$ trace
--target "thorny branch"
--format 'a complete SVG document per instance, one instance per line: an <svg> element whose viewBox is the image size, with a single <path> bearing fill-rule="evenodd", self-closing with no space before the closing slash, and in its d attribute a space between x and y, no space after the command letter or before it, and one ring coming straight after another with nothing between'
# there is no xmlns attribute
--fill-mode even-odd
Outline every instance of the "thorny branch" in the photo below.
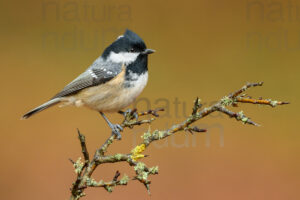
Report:
<svg viewBox="0 0 300 200"><path fill-rule="evenodd" d="M135 169L136 176L131 178L131 180L137 180L143 184L150 194L150 180L148 179L149 175L158 174L158 166L148 167L142 162L138 162L138 160L146 156L141 153L154 141L163 139L179 131L200 132L205 132L206 130L191 125L195 122L203 118L216 111L221 112L243 123L258 126L260 126L243 113L243 111L237 112L230 111L227 107L237 107L239 103L246 103L266 105L274 107L278 105L284 105L289 103L287 102L277 101L269 99L261 99L263 98L254 99L251 97L246 97L245 91L252 87L263 86L263 81L258 83L248 83L240 89L224 97L210 107L202 108L201 100L198 98L195 100L191 115L183 122L175 125L166 130L155 130L151 132L150 130L143 134L141 143L134 148L130 153L125 154L105 155L108 148L116 138L115 135L111 135L100 148L96 150L94 157L90 159L85 140L85 136L78 131L84 162L82 162L80 157L76 162L71 160L74 166L77 177L71 188L71 200L77 200L85 195L84 190L88 187L104 187L108 192L112 192L114 187L120 185L126 185L130 179L125 173L121 179L119 179L121 174L118 170L112 180L108 182L101 180L97 182L92 177L93 172L98 166L107 163L126 162ZM157 117L159 117L158 112L163 111L163 109L150 110L145 112L139 112L135 109L130 112L125 113L124 120L120 125L124 128L132 128L135 126L145 124L150 124ZM146 120L139 120L139 118L146 115L152 115L153 118Z"/></svg>

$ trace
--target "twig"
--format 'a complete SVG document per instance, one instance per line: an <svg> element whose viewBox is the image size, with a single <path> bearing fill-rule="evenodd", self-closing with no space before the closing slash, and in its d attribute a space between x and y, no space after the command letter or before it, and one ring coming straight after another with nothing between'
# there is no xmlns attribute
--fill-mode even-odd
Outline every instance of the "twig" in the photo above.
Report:
<svg viewBox="0 0 300 200"><path fill-rule="evenodd" d="M147 157L141 153L154 141L163 139L179 131L200 132L205 132L207 129L200 129L196 126L192 127L191 125L195 122L205 117L214 112L220 112L243 123L258 126L259 125L244 115L243 111L237 112L230 111L227 107L232 106L236 106L240 103L246 103L275 106L288 104L288 102L277 101L268 99L263 100L262 98L254 99L243 94L246 90L252 87L263 86L263 82L257 83L248 83L240 89L224 97L212 106L201 109L202 105L199 97L195 100L191 115L184 121L165 130L156 130L152 131L148 130L142 137L143 141L127 154L104 155L108 148L114 141L116 139L114 135L111 135L104 143L101 147L97 149L92 160L89 159L89 155L86 146L85 137L78 131L79 138L85 163L81 162L80 158L75 162L71 160L74 166L77 177L71 188L71 200L76 200L85 195L83 191L88 187L104 187L108 192L112 192L114 187L120 185L126 185L129 180L128 176L124 175L122 179L118 180L120 173L118 170L112 180L113 181L105 182L101 180L98 182L93 179L92 175L95 169L100 165L107 163L126 162L134 168L136 175L132 180L137 180L145 186L149 194L151 181L148 179L150 175L158 174L158 166L148 168L144 162L138 162L139 159ZM136 109L135 109L125 114L123 122L121 124L122 128L133 128L134 126L151 123L155 118L139 120L138 117L147 115L151 115L155 117L159 116L157 112L164 110L162 109L151 110L138 113Z"/></svg>
<svg viewBox="0 0 300 200"><path fill-rule="evenodd" d="M78 134L78 138L79 138L82 150L83 155L85 160L85 163L88 163L89 161L89 154L87 150L85 139L85 136L84 135L80 133L79 129L77 129Z"/></svg>
<svg viewBox="0 0 300 200"><path fill-rule="evenodd" d="M138 113L138 116L142 116L151 114L152 115L156 117L160 117L159 116L158 112L160 111L164 111L164 109L163 108L159 108L154 110L149 110L145 112Z"/></svg>
<svg viewBox="0 0 300 200"><path fill-rule="evenodd" d="M76 162L74 162L75 171L77 175L77 178L73 185L71 189L71 195L70 199L78 199L85 196L83 190L87 187L101 187L105 187L108 191L110 188L104 186L111 186L111 184L115 184L115 182L111 182L91 185L87 183L92 180L91 176L94 171L98 165L106 163L123 162L125 161L129 163L130 166L135 166L138 164L132 160L130 154L118 154L106 156L105 153L107 149L113 142L116 139L115 135L111 135L104 143L99 149L97 149L92 160L90 162L89 158L84 135L78 131L82 152L85 158L85 161L88 160L87 165L80 163L80 159ZM137 125L148 124L152 122L154 118L149 119L151 120L139 120L134 118L134 113L132 113L132 116L126 117L121 125L124 128L129 127L133 127ZM138 116L143 116L148 114L145 113L151 114L156 113L164 109L159 109L157 110L138 113ZM126 177L122 177L124 178L121 185L127 184L128 179L127 181ZM83 169L85 165L85 171ZM120 185L117 182L116 185Z"/></svg>
<svg viewBox="0 0 300 200"><path fill-rule="evenodd" d="M242 103L248 103L255 104L268 105L272 107L275 107L277 105L282 105L289 104L289 102L275 101L274 101L270 99L257 99L247 98L240 97L236 98L236 101Z"/></svg>

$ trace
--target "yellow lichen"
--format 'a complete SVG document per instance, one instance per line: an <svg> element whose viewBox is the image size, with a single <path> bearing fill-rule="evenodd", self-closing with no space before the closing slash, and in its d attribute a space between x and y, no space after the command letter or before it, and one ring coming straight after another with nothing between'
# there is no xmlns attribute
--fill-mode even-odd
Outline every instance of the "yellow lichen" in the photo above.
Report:
<svg viewBox="0 0 300 200"><path fill-rule="evenodd" d="M137 161L139 159L145 157L143 156L145 155L141 154L145 149L146 148L145 144L143 144L136 146L131 152L131 154L132 152L131 157L133 161Z"/></svg>

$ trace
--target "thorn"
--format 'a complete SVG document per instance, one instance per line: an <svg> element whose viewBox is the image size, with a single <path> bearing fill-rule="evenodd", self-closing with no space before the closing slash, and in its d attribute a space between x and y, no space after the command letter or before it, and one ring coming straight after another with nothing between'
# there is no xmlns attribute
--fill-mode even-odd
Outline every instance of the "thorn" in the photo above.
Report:
<svg viewBox="0 0 300 200"><path fill-rule="evenodd" d="M117 170L113 179L113 181L117 181L118 177L120 176L120 172Z"/></svg>
<svg viewBox="0 0 300 200"><path fill-rule="evenodd" d="M246 123L248 123L255 126L260 127L261 125L254 122L250 120L248 120L248 122Z"/></svg>
<svg viewBox="0 0 300 200"><path fill-rule="evenodd" d="M197 132L207 132L207 130L205 129L200 129L196 126L192 128L192 131Z"/></svg>
<svg viewBox="0 0 300 200"><path fill-rule="evenodd" d="M151 196L150 188L150 184L148 183L144 183L145 186L147 190L149 196L150 194Z"/></svg>
<svg viewBox="0 0 300 200"><path fill-rule="evenodd" d="M202 106L201 102L200 104L200 99L197 97L194 102L194 105L192 111L192 115L195 115L197 112Z"/></svg>
<svg viewBox="0 0 300 200"><path fill-rule="evenodd" d="M82 134L81 133L79 129L77 127L77 132L79 137L81 137Z"/></svg>
<svg viewBox="0 0 300 200"><path fill-rule="evenodd" d="M194 134L194 132L205 132L208 130L204 129L200 129L196 126L194 127L190 128L192 127L187 127L183 130L188 131L190 132L188 133Z"/></svg>
<svg viewBox="0 0 300 200"><path fill-rule="evenodd" d="M151 110L150 109L150 114L151 114L156 117L159 117L159 114L156 112L160 111L164 111L164 109L162 108L157 108L159 109Z"/></svg>

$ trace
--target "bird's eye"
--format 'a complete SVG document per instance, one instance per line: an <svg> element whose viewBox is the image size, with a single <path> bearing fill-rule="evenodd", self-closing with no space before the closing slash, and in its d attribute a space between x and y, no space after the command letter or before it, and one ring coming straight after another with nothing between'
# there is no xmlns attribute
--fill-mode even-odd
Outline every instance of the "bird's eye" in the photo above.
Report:
<svg viewBox="0 0 300 200"><path fill-rule="evenodd" d="M132 48L128 51L133 52L135 52L135 50L136 49Z"/></svg>

